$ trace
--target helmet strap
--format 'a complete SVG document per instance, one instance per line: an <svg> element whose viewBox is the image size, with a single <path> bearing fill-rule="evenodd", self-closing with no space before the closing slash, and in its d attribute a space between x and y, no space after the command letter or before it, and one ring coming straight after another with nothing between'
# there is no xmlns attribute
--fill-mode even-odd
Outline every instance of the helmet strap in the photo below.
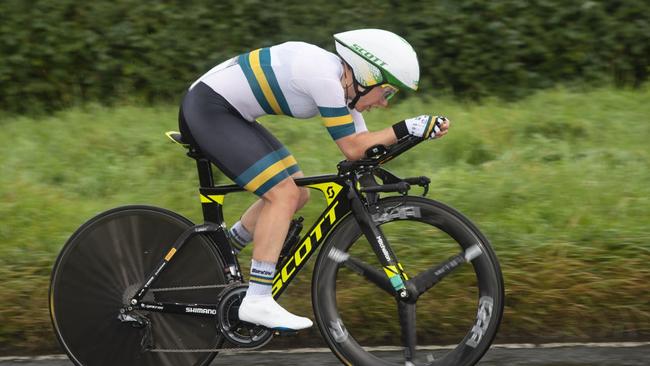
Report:
<svg viewBox="0 0 650 366"><path fill-rule="evenodd" d="M361 97L369 93L375 86L369 87L362 87L357 81L352 71L352 85L345 83L345 88L344 86L346 100L348 97L348 91L350 86L353 86L354 92L355 90L355 95L353 99L348 103L348 108L353 109L355 108L356 104ZM342 78L343 80L347 80L347 75L348 71L351 71L351 67L344 60L342 63L344 68L344 72Z"/></svg>
<svg viewBox="0 0 650 366"><path fill-rule="evenodd" d="M355 95L353 99L348 103L348 107L351 109L355 108L357 103L361 97L369 93L375 86L368 87L364 87L364 90L360 90L360 84L357 82L355 77L353 75L353 86L355 91Z"/></svg>

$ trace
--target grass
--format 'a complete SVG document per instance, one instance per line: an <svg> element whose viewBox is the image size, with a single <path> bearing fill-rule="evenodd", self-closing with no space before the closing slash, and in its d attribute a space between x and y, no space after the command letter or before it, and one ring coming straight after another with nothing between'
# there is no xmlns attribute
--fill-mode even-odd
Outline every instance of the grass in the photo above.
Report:
<svg viewBox="0 0 650 366"><path fill-rule="evenodd" d="M429 196L451 205L470 217L490 238L503 266L507 294L506 311L499 337L504 341L527 339L533 341L649 338L650 332L650 152L647 141L650 136L650 88L635 91L607 89L578 93L560 89L541 93L511 104L491 99L480 104L467 104L450 100L406 100L385 111L370 112L366 117L370 130L386 127L395 121L422 113L444 114L453 120L451 133L442 140L425 143L386 166L401 176L427 175L433 179ZM60 248L80 224L102 210L124 204L143 203L165 207L197 221L201 221L195 167L180 148L168 142L162 132L176 128L176 106L143 107L125 106L112 108L90 105L43 118L3 117L0 122L5 139L0 148L0 279L0 351L8 353L55 349L47 308L48 274ZM333 172L341 156L318 121L263 118L263 122L293 152L307 175ZM432 341L445 339L436 329L452 329L455 320L467 318L467 309L452 302L426 301L427 305L450 310L424 316L432 331L422 336ZM346 323L360 328L356 335L380 344L390 337L376 328L361 326L392 311L389 304L373 303L373 312L352 311L346 315ZM293 301L287 307L302 314L310 314L309 276L304 276L288 292ZM249 194L226 198L226 219L232 224L253 199ZM363 309L370 290L359 288L342 299L349 309ZM437 255L433 247L407 251L401 261L406 264ZM320 212L324 200L315 194L303 213L308 222ZM250 249L244 250L242 264L247 265ZM452 300L463 295L462 289L448 295Z"/></svg>

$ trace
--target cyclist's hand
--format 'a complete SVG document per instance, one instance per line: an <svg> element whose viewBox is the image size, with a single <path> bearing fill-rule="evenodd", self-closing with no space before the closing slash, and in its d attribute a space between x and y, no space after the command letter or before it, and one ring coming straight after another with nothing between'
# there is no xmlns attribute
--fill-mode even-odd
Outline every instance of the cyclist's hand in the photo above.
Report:
<svg viewBox="0 0 650 366"><path fill-rule="evenodd" d="M440 131L435 133L434 135L429 138L439 138L447 134L450 124L450 120L445 117L441 116L435 116L436 120L440 120Z"/></svg>
<svg viewBox="0 0 650 366"><path fill-rule="evenodd" d="M411 118L404 121L408 130L409 134L426 139L432 139L441 137L447 134L450 122L447 118L440 116L421 115L417 117Z"/></svg>

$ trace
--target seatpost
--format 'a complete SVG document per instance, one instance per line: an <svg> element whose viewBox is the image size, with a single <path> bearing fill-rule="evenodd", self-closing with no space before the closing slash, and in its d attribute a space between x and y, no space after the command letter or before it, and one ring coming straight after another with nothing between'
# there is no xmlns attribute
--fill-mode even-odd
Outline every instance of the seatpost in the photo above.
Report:
<svg viewBox="0 0 650 366"><path fill-rule="evenodd" d="M196 164L199 178L200 186L203 187L214 187L214 181L212 169L210 161L204 157L194 157L196 160Z"/></svg>
<svg viewBox="0 0 650 366"><path fill-rule="evenodd" d="M196 163L200 186L202 188L214 188L214 179L211 162L199 151L192 147L187 155L196 160ZM204 219L207 222L219 223L219 224L223 223L223 214L220 205L210 205L202 204L202 208Z"/></svg>

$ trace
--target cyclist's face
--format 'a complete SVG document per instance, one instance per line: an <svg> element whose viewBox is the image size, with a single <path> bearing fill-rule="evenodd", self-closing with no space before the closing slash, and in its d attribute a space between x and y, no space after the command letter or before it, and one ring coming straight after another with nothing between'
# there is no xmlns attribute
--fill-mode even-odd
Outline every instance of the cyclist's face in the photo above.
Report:
<svg viewBox="0 0 650 366"><path fill-rule="evenodd" d="M375 87L368 93L360 98L356 105L355 109L361 112L368 110L374 107L378 107L383 108L387 107L388 103L388 99L393 96L396 91L396 89L386 84L386 87L380 86Z"/></svg>

